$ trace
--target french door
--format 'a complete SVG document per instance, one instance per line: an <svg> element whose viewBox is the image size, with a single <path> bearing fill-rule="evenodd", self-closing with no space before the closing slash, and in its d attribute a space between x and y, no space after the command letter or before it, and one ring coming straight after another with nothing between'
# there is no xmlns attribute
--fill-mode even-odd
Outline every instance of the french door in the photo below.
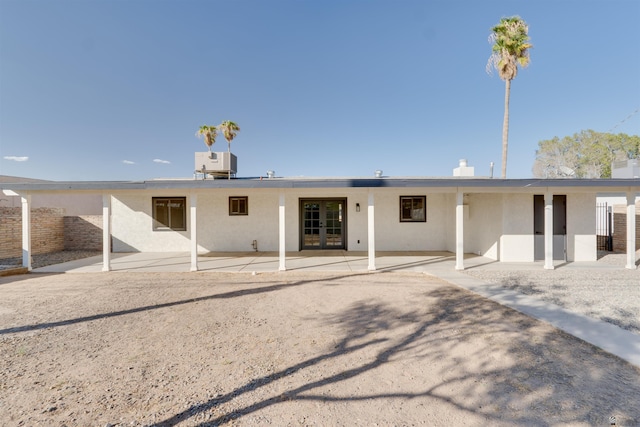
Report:
<svg viewBox="0 0 640 427"><path fill-rule="evenodd" d="M346 235L346 199L300 199L300 207L301 249L345 249Z"/></svg>

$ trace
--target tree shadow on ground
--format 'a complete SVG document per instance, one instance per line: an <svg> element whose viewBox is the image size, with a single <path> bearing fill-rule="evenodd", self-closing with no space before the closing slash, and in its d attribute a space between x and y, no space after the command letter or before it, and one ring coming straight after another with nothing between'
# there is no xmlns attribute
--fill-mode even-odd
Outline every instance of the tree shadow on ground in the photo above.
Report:
<svg viewBox="0 0 640 427"><path fill-rule="evenodd" d="M414 303L413 308L396 308L393 304L371 298L355 302L345 310L320 320L327 327L339 325L342 335L333 348L269 374L248 380L243 385L202 403L196 404L156 424L160 426L173 426L206 413L212 416L200 425L215 426L233 421L290 401L341 402L352 405L362 401L381 400L390 405L397 401L411 402L422 401L426 406L439 405L486 421L517 425L556 425L568 423L585 423L589 425L606 425L610 416L616 415L621 425L640 425L640 370L584 342L516 312L458 288L444 287L425 291ZM364 392L357 387L357 382L365 376L381 376L380 369L391 364L400 364L419 379L408 389L393 389L393 375L386 384ZM376 421L384 423L383 414Z"/></svg>
<svg viewBox="0 0 640 427"><path fill-rule="evenodd" d="M559 275L547 276L543 279L539 276L536 280L531 280L528 275L515 271L493 280L489 279L484 279L501 287L521 294L534 296L542 301L573 311L581 312L589 317L603 321L635 333L640 332L640 323L637 313L614 306L615 302L610 302L608 307L616 316L609 316L602 313L602 307L597 307L593 309L588 309L593 304L580 293L580 289L572 286L570 278L568 284L564 284L567 276ZM609 295L615 294L616 290L606 290ZM582 312L575 307L583 307Z"/></svg>
<svg viewBox="0 0 640 427"><path fill-rule="evenodd" d="M33 324L0 329L0 335L7 334L33 331L64 326L103 319L133 314L154 310L177 306L196 303L210 300L235 298L265 293L274 292L289 288L301 286L311 282L317 282L317 279L299 280L292 282L285 282L279 281L275 284L259 286L254 285L250 288L244 288L228 292L214 294L158 304L144 306L104 313L97 314L75 318L42 323ZM344 276L341 275L337 276L330 276L320 280L328 281L337 280ZM355 276L358 274L351 274L348 276Z"/></svg>

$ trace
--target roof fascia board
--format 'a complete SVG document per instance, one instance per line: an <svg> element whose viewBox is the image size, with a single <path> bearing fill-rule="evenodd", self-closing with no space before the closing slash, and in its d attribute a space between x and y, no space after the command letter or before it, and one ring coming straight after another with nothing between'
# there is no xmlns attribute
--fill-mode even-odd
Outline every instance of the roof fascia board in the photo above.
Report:
<svg viewBox="0 0 640 427"><path fill-rule="evenodd" d="M290 189L301 188L438 188L453 191L462 188L469 192L519 192L540 191L548 188L555 192L561 191L568 192L627 192L640 191L640 179L592 179L588 180L576 179L528 179L516 180L508 179L462 178L368 178L287 179L275 178L277 179L189 180L160 180L133 182L91 181L19 183L0 183L0 189L13 191L19 193L26 191L35 192L96 192L125 190L172 189L184 189L193 190L223 188L233 189L254 188Z"/></svg>

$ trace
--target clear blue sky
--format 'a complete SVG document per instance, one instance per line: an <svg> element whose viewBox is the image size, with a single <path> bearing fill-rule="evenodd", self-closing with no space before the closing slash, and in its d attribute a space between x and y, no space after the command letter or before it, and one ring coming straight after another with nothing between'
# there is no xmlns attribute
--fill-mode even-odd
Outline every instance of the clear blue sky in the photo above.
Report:
<svg viewBox="0 0 640 427"><path fill-rule="evenodd" d="M512 86L508 178L530 178L538 141L589 130L640 135L640 92L640 0L447 1L281 0L196 1L0 0L0 174L57 180L136 180L167 177L191 177L194 169L194 151L206 151L206 145L194 135L199 126L232 119L242 127L231 148L238 157L238 176L261 176L270 168L279 176L371 176L379 168L388 176L450 176L462 157L476 168L476 175L488 175L490 162L495 162L494 176L499 176L505 82L484 72L491 46L487 39L491 28L501 17L519 15L529 23L532 44L531 65L520 71ZM226 152L226 141L220 135L213 149Z"/></svg>

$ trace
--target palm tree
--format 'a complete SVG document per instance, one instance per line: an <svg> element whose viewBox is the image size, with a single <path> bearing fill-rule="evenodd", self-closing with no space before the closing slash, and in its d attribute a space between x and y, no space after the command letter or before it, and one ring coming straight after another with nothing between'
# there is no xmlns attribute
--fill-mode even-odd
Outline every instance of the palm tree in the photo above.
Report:
<svg viewBox="0 0 640 427"><path fill-rule="evenodd" d="M502 179L506 178L507 157L508 145L509 111L509 102L511 82L517 75L518 65L525 67L530 63L529 50L533 46L529 43L528 26L519 16L515 16L501 19L498 25L493 27L489 40L493 44L492 49L492 53L487 64L487 72L491 73L492 67L497 70L501 79L505 81L506 85L505 96L505 107L502 138Z"/></svg>
<svg viewBox="0 0 640 427"><path fill-rule="evenodd" d="M223 121L218 127L222 132L224 136L228 143L228 152L230 152L230 146L231 142L236 136L238 131L240 131L240 127L235 123L231 121Z"/></svg>
<svg viewBox="0 0 640 427"><path fill-rule="evenodd" d="M217 135L218 129L214 126L202 125L196 133L196 137L204 136L204 141L207 146L210 154L211 152L211 148L215 141Z"/></svg>

